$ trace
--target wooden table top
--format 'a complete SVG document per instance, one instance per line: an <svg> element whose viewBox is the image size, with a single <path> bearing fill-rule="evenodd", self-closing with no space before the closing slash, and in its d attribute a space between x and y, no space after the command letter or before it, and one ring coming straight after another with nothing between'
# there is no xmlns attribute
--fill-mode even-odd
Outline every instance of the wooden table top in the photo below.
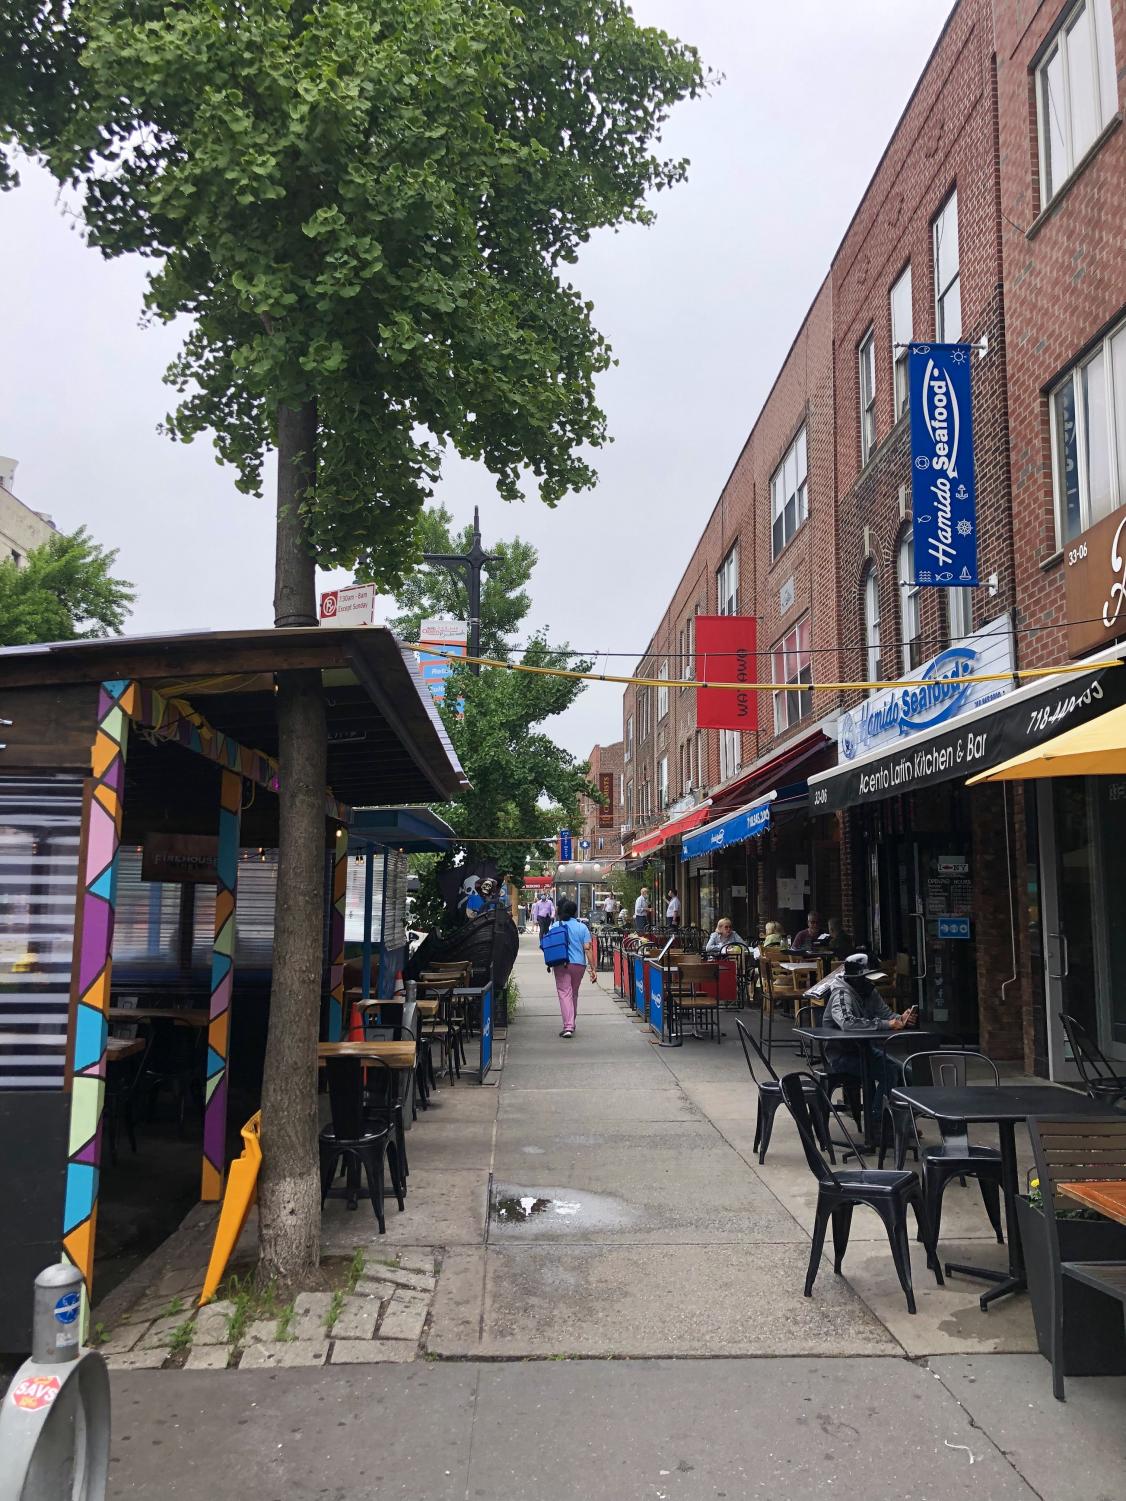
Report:
<svg viewBox="0 0 1126 1501"><path fill-rule="evenodd" d="M107 1059L111 1062L118 1061L134 1055L143 1051L145 1045L143 1039L126 1039L111 1036L107 1038L106 1045Z"/></svg>
<svg viewBox="0 0 1126 1501"><path fill-rule="evenodd" d="M1122 1224L1126 1224L1126 1180L1109 1180L1058 1184L1060 1193Z"/></svg>
<svg viewBox="0 0 1126 1501"><path fill-rule="evenodd" d="M150 1007L146 1006L130 1007L111 1006L108 1013L110 1020L116 1023L169 1019L181 1025L203 1028L208 1027L210 1018L208 1010L203 1008Z"/></svg>
<svg viewBox="0 0 1126 1501"><path fill-rule="evenodd" d="M318 1044L318 1059L322 1061L339 1057L353 1057L363 1059L380 1059L394 1069L408 1069L413 1067L415 1062L415 1044L411 1041L397 1042L393 1041L373 1040L362 1042L323 1042Z"/></svg>
<svg viewBox="0 0 1126 1501"><path fill-rule="evenodd" d="M424 998L416 1001L419 1014L426 1019L437 1014L440 1004L439 998ZM369 999L355 1003L365 1010L370 1009L374 1010L386 1005L395 1005L400 1006L404 1004L401 1000L389 1001L378 999Z"/></svg>

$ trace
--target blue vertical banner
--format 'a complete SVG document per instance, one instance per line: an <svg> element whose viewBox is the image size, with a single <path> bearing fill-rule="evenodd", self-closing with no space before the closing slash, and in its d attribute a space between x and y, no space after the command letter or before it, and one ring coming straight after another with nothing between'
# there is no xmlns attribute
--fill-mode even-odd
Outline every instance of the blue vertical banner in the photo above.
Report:
<svg viewBox="0 0 1126 1501"><path fill-rule="evenodd" d="M558 838L559 844L559 857L560 863L572 862L573 856L572 833L568 830L560 830Z"/></svg>
<svg viewBox="0 0 1126 1501"><path fill-rule="evenodd" d="M922 586L957 588L978 584L976 501L970 369L972 346L964 344L911 344L909 352L909 377L915 584Z"/></svg>

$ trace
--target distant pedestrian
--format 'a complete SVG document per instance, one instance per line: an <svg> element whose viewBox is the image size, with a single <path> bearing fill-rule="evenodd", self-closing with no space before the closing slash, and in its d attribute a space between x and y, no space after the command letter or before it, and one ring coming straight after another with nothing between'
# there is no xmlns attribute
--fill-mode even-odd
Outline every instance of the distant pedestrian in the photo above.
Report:
<svg viewBox="0 0 1126 1501"><path fill-rule="evenodd" d="M634 930L639 934L647 932L649 927L649 916L650 912L648 888L643 886L634 904Z"/></svg>
<svg viewBox="0 0 1126 1501"><path fill-rule="evenodd" d="M613 925L616 913L616 903L613 893L607 893L603 902L603 920L606 925Z"/></svg>
<svg viewBox="0 0 1126 1501"><path fill-rule="evenodd" d="M576 1028L579 992L584 971L588 970L592 983L596 978L590 929L577 918L577 904L569 898L562 898L558 905L559 924L566 929L568 950L567 963L553 966L553 970L563 1026L560 1036L570 1040Z"/></svg>
<svg viewBox="0 0 1126 1501"><path fill-rule="evenodd" d="M555 917L555 906L550 896L545 892L541 892L532 906L531 915L538 925L541 941Z"/></svg>
<svg viewBox="0 0 1126 1501"><path fill-rule="evenodd" d="M680 926L681 903L675 888L670 888L666 910L666 924L671 929L676 929Z"/></svg>

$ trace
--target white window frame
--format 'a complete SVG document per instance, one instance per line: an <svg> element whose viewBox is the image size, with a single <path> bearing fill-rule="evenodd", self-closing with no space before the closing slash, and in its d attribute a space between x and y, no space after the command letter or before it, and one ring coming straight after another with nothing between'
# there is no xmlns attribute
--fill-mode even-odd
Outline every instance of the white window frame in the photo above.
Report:
<svg viewBox="0 0 1126 1501"><path fill-rule="evenodd" d="M1057 548L1063 548L1105 516L1126 505L1126 320L1122 320L1058 381L1050 394L1052 466ZM1089 438L1095 435L1089 411L1085 375L1101 358L1102 368L1103 437L1109 481L1107 503L1097 508L1092 505ZM1067 530L1067 485L1063 471L1065 456L1059 399L1070 386L1072 401L1076 483L1079 513L1077 527Z"/></svg>
<svg viewBox="0 0 1126 1501"><path fill-rule="evenodd" d="M777 558L808 518L809 507L808 486L808 441L807 426L804 422L771 477L771 527L772 557ZM788 488L790 473L794 482L793 489Z"/></svg>
<svg viewBox="0 0 1126 1501"><path fill-rule="evenodd" d="M723 616L738 614L739 590L738 543L731 548L716 572L716 584L717 614Z"/></svg>
<svg viewBox="0 0 1126 1501"><path fill-rule="evenodd" d="M720 783L724 782L741 769L742 763L741 753L742 747L741 731L722 728L719 732L719 769Z"/></svg>
<svg viewBox="0 0 1126 1501"><path fill-rule="evenodd" d="M701 793L705 792L708 784L707 777L706 742L704 732L697 731L695 735L696 768L695 783Z"/></svg>
<svg viewBox="0 0 1126 1501"><path fill-rule="evenodd" d="M961 340L964 324L961 308L958 194L955 187L942 205L932 224L932 252L935 298L935 315L936 343L955 343ZM941 270L941 249L948 241L948 236L953 238L956 261L953 273L944 279ZM956 288L958 308L957 329L951 329L948 325L950 299Z"/></svg>
<svg viewBox="0 0 1126 1501"><path fill-rule="evenodd" d="M909 262L891 288L889 299L892 351L894 417L897 422L907 408L909 397L908 360L909 346L913 338L913 292L911 264ZM897 318L897 294L905 293L899 300L905 302L905 308Z"/></svg>
<svg viewBox="0 0 1126 1501"><path fill-rule="evenodd" d="M908 526L902 534L897 549L897 570L900 593L901 650L903 670L907 673L919 666L922 660L921 603L919 586L915 581L913 528Z"/></svg>
<svg viewBox="0 0 1126 1501"><path fill-rule="evenodd" d="M659 759L657 765L657 799L659 812L665 810L669 804L669 787L668 758L667 754Z"/></svg>
<svg viewBox="0 0 1126 1501"><path fill-rule="evenodd" d="M807 613L771 648L772 682L777 683L812 683L811 618ZM777 735L796 725L810 714L812 709L812 686L809 690L801 692L777 691L772 694L775 734Z"/></svg>
<svg viewBox="0 0 1126 1501"><path fill-rule="evenodd" d="M866 676L869 682L879 682L881 675L880 603L878 574L874 564L870 564L865 573L863 587L863 607L865 638L865 654ZM875 692L874 687L869 693Z"/></svg>
<svg viewBox="0 0 1126 1501"><path fill-rule="evenodd" d="M1035 83L1041 208L1050 203L1062 190L1119 107L1112 23L1108 0L1078 0L1062 18L1035 69ZM1080 141L1075 138L1077 119L1073 104L1072 52L1076 50L1075 33L1081 23L1088 29L1091 77L1081 82L1093 104L1094 124L1090 138ZM1061 99L1051 101L1057 112L1058 142L1063 159L1053 171L1052 135L1049 118L1049 70L1058 58Z"/></svg>
<svg viewBox="0 0 1126 1501"><path fill-rule="evenodd" d="M875 326L869 328L860 343L858 350L858 380L861 466L866 465L877 445L877 417L876 408L877 386Z"/></svg>
<svg viewBox="0 0 1126 1501"><path fill-rule="evenodd" d="M656 717L658 722L667 716L669 708L669 691L666 685L668 677L668 660L664 659L659 663L657 676L662 681L662 685L656 688Z"/></svg>
<svg viewBox="0 0 1126 1501"><path fill-rule="evenodd" d="M629 714L626 720L626 729L623 760L628 763L632 758L634 743L634 714Z"/></svg>
<svg viewBox="0 0 1126 1501"><path fill-rule="evenodd" d="M648 738L652 730L650 687L639 688L637 701L638 709L638 737L639 743Z"/></svg>
<svg viewBox="0 0 1126 1501"><path fill-rule="evenodd" d="M625 809L625 822L627 827L633 827L634 781L631 779L626 782L624 803Z"/></svg>
<svg viewBox="0 0 1126 1501"><path fill-rule="evenodd" d="M951 644L960 644L973 634L973 594L971 588L951 588L945 590L947 609L948 637Z"/></svg>

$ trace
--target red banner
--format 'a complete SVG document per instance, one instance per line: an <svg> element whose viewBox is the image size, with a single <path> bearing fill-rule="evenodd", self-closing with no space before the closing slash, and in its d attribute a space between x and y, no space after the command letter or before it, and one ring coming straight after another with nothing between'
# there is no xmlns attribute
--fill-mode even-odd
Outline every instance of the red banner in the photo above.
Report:
<svg viewBox="0 0 1126 1501"><path fill-rule="evenodd" d="M615 778L612 772L601 772L598 777L599 791L604 800L598 811L598 827L603 828L611 828L614 824L614 790Z"/></svg>
<svg viewBox="0 0 1126 1501"><path fill-rule="evenodd" d="M757 644L756 621L752 616L701 616L695 618L696 644L695 676L702 682L749 683L760 681L760 672L756 650ZM702 687L696 690L697 727L752 731L757 729L757 694L752 690L744 691Z"/></svg>

